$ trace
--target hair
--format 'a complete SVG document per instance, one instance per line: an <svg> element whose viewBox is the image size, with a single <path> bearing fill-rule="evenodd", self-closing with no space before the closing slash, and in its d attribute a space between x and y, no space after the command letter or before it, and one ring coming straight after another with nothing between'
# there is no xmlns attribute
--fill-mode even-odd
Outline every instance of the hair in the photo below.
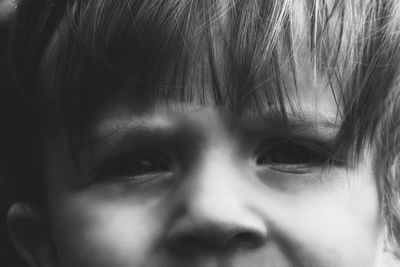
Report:
<svg viewBox="0 0 400 267"><path fill-rule="evenodd" d="M381 194L383 208L382 209L383 214L386 219L388 233L386 237L386 249L392 253L398 259L400 259L400 172L400 91L396 90L392 95L388 97L386 111L386 115L383 119L377 130L377 151L375 157L375 175L382 191Z"/></svg>
<svg viewBox="0 0 400 267"><path fill-rule="evenodd" d="M167 1L127 0L123 1L103 0L20 0L12 30L11 59L15 78L24 103L18 126L27 136L9 134L16 140L10 148L12 170L18 177L33 177L19 172L24 171L38 173L34 144L37 123L48 106L55 103L61 108L61 116L67 133L70 150L74 156L89 145L91 123L96 114L108 104L110 99L123 98L130 102L132 109L140 111L153 105L158 101L172 101L197 102L202 105L210 103L229 112L237 119L247 108L263 113L266 107L275 115L285 120L288 108L296 106L297 83L304 67L309 65L311 77L310 90L330 90L335 98L342 123L333 151L346 151L354 161L358 160L364 148L371 147L375 149L382 203L391 239L400 247L399 136L399 88L398 69L400 61L400 2L396 0L311 0L307 1L277 0L241 0ZM20 195L37 200L43 194L35 179L21 181L32 189ZM322 74L324 84L317 84L315 77Z"/></svg>

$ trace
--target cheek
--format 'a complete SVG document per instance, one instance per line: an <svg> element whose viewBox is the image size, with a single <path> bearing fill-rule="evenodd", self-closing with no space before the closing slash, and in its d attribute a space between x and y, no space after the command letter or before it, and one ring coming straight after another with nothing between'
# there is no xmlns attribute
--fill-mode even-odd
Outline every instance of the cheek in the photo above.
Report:
<svg viewBox="0 0 400 267"><path fill-rule="evenodd" d="M51 226L60 262L65 266L77 267L106 266L120 267L125 266L141 266L143 261L157 250L156 243L160 242L161 228L163 221L163 213L155 208L161 199L154 200L126 197L116 197L100 190L93 190L87 189L79 190L75 188L80 176L72 161L66 161L63 156L67 154L66 144L62 143L62 149L57 150L57 153L45 159L49 163L46 169L47 177L57 177L57 179L47 179L47 192L49 196L49 210ZM58 147L53 144L44 147Z"/></svg>
<svg viewBox="0 0 400 267"><path fill-rule="evenodd" d="M273 196L279 202L273 202L267 212L264 206L265 216L270 222L271 229L282 246L291 253L291 258L302 259L306 262L310 259L321 264L331 264L336 267L340 261L346 266L359 266L363 264L372 264L376 255L378 241L380 237L382 226L378 196L374 179L369 172L356 171L351 173L332 170L318 183L306 190L293 194L281 194ZM272 200L264 196L264 203Z"/></svg>
<svg viewBox="0 0 400 267"><path fill-rule="evenodd" d="M67 262L66 266L123 266L138 265L157 251L157 245L160 241L161 231L160 227L161 217L159 212L155 212L154 207L154 203L148 202L141 203L137 202L121 203L121 201L110 201L104 202L83 196L66 199L60 203L58 211L53 213L53 225L55 241L58 246L61 262ZM75 262L70 262L72 258Z"/></svg>

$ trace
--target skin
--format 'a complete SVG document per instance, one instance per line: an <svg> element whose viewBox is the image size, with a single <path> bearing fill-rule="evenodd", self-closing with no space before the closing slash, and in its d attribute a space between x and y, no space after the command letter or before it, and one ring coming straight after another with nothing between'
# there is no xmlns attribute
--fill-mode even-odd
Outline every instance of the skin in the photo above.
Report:
<svg viewBox="0 0 400 267"><path fill-rule="evenodd" d="M383 227L377 187L371 168L371 154L368 150L357 166L350 166L344 157L339 156L331 167L325 169L322 161L326 158L323 146L334 138L340 126L335 102L328 90L313 94L303 88L298 100L303 113L290 113L289 129L283 129L282 124L250 113L246 114L233 127L228 113L217 111L211 104L202 106L186 103L158 104L154 110L140 114L132 112L127 105L120 103L109 108L98 117L94 132L92 149L82 157L82 165L78 169L69 156L64 130L58 121L48 121L51 126L44 139L43 161L49 198L49 222L55 248L55 257L60 266L112 266L116 267L135 266L318 266L377 266L380 259Z"/></svg>

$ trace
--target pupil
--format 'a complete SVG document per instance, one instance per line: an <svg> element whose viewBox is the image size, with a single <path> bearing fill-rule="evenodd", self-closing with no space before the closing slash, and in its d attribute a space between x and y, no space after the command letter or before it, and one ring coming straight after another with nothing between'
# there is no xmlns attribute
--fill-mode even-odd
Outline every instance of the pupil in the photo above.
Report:
<svg viewBox="0 0 400 267"><path fill-rule="evenodd" d="M123 176L128 175L139 175L152 173L165 170L166 169L162 164L157 162L153 160L142 158L144 159L138 159L128 160L116 166L115 167L115 173L116 173Z"/></svg>
<svg viewBox="0 0 400 267"><path fill-rule="evenodd" d="M143 173L144 172L148 172L159 168L154 168L156 167L154 163L153 165L149 160L141 159L143 160L138 160L134 166L138 171Z"/></svg>
<svg viewBox="0 0 400 267"><path fill-rule="evenodd" d="M300 148L297 146L285 146L283 149L279 149L276 156L275 160L273 160L274 162L279 163L293 164L300 163L306 163L310 161L310 157L309 152L305 151L304 149Z"/></svg>

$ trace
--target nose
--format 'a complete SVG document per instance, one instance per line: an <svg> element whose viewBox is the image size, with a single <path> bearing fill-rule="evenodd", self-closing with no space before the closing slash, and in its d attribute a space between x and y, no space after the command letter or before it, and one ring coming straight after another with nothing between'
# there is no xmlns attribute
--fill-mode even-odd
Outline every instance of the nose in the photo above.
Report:
<svg viewBox="0 0 400 267"><path fill-rule="evenodd" d="M168 242L173 250L186 253L189 252L216 251L221 251L239 249L254 249L262 246L266 240L266 230L262 225L255 222L247 221L243 218L235 217L222 217L225 215L220 213L219 218L210 216L201 218L199 217L186 218L174 224L168 235Z"/></svg>
<svg viewBox="0 0 400 267"><path fill-rule="evenodd" d="M209 161L192 177L188 179L179 194L179 202L180 208L171 225L167 235L167 241L174 250L180 252L197 252L206 250L210 251L217 250L254 249L263 246L267 239L267 227L263 220L251 206L252 196L242 191L243 185L240 181L247 178L242 176L243 172L239 169L237 165L224 161L214 159Z"/></svg>

